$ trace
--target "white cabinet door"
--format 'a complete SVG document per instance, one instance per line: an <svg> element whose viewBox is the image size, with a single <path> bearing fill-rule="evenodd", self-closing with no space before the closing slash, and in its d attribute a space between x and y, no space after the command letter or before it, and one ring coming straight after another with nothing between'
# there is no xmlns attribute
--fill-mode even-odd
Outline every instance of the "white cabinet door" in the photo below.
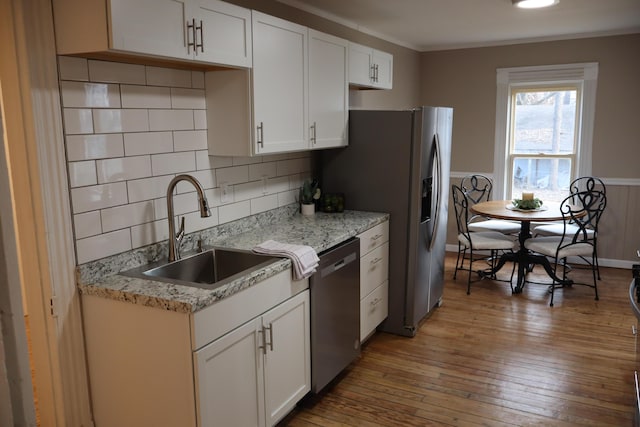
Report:
<svg viewBox="0 0 640 427"><path fill-rule="evenodd" d="M393 57L391 54L384 52L362 45L354 43L349 43L349 84L368 88L387 89L392 89L393 71Z"/></svg>
<svg viewBox="0 0 640 427"><path fill-rule="evenodd" d="M309 291L304 291L270 311L263 316L263 326L269 331L267 335L268 345L264 363L267 424L273 425L287 414L295 405L310 389L310 323Z"/></svg>
<svg viewBox="0 0 640 427"><path fill-rule="evenodd" d="M309 29L309 102L310 148L314 149L347 146L348 94L348 41L313 30Z"/></svg>
<svg viewBox="0 0 640 427"><path fill-rule="evenodd" d="M349 83L358 86L370 86L372 79L372 49L366 46L354 43L349 43Z"/></svg>
<svg viewBox="0 0 640 427"><path fill-rule="evenodd" d="M193 57L193 50L188 51L187 46L186 16L188 15L188 7L185 0L111 0L108 4L110 8L110 16L112 43L112 49L123 51L186 59Z"/></svg>
<svg viewBox="0 0 640 427"><path fill-rule="evenodd" d="M392 89L393 77L393 56L388 53L373 49L373 58L372 60L375 68L374 73L374 86L381 89Z"/></svg>
<svg viewBox="0 0 640 427"><path fill-rule="evenodd" d="M198 27L202 20L202 28L196 32L198 43L203 45L196 50L196 60L242 67L252 67L251 10L217 0L194 0L192 14L197 22Z"/></svg>
<svg viewBox="0 0 640 427"><path fill-rule="evenodd" d="M307 28L281 19L253 11L252 15L253 25L253 110L254 114L253 131L256 143L255 150L256 154L303 150L308 148L307 120L308 116L307 101L308 96L307 75L308 60L307 53Z"/></svg>
<svg viewBox="0 0 640 427"><path fill-rule="evenodd" d="M195 372L199 418L201 427L218 426L232 426L245 427L265 425L263 369L263 353L258 348L261 342L262 323L260 318L256 318L199 350L195 352Z"/></svg>

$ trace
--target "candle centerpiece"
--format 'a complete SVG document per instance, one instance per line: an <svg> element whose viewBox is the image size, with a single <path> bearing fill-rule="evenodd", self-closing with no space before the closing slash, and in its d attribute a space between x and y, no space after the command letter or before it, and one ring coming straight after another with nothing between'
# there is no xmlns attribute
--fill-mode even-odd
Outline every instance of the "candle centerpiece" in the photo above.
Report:
<svg viewBox="0 0 640 427"><path fill-rule="evenodd" d="M523 210L533 210L541 208L543 202L539 199L534 197L534 192L522 192L522 199L515 199L511 202L515 208Z"/></svg>

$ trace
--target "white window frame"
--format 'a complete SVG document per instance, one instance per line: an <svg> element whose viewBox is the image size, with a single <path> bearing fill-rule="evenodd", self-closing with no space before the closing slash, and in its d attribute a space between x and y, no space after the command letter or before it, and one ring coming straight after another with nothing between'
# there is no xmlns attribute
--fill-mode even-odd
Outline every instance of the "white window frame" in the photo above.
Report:
<svg viewBox="0 0 640 427"><path fill-rule="evenodd" d="M584 176L591 175L592 165L592 148L598 69L598 63L581 63L573 64L504 68L497 69L496 123L495 130L494 175L493 195L495 199L505 199L507 192L507 183L506 174L510 169L508 164L509 154L508 146L511 123L511 87L517 86L538 84L542 86L552 84L579 83L582 87L582 103L576 107L581 109L580 122L577 127L576 165L575 170L576 176Z"/></svg>

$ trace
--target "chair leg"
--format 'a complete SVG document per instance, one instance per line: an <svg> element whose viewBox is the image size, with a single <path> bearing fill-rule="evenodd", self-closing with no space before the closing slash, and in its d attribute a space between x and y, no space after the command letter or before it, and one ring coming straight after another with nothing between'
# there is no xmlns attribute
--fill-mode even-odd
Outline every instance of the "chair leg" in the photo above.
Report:
<svg viewBox="0 0 640 427"><path fill-rule="evenodd" d="M453 279L455 280L457 275L457 271L461 269L462 269L464 262L464 258L466 254L466 248L462 249L460 242L458 242L458 252L456 261L456 265L454 271ZM460 261L461 255L462 253L462 264Z"/></svg>
<svg viewBox="0 0 640 427"><path fill-rule="evenodd" d="M597 256L594 250L594 254L592 258L592 270L594 287L595 295L595 300L599 300L598 292L597 288L596 271L598 271L598 280L600 279L597 264Z"/></svg>
<svg viewBox="0 0 640 427"><path fill-rule="evenodd" d="M598 257L597 253L597 249L594 245L594 260L597 273L597 279L600 280L601 280L599 265Z"/></svg>
<svg viewBox="0 0 640 427"><path fill-rule="evenodd" d="M470 293L471 278L473 262L473 249L470 247L469 249L470 255L468 273L468 278L467 295L471 294Z"/></svg>

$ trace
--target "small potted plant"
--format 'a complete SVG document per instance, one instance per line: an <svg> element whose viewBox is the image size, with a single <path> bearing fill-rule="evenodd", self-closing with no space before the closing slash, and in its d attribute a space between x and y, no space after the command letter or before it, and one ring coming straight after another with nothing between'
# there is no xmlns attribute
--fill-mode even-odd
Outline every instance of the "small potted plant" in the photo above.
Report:
<svg viewBox="0 0 640 427"><path fill-rule="evenodd" d="M303 185L300 189L300 195L299 199L301 204L301 213L304 215L313 215L315 212L315 202L319 199L321 195L321 191L318 185L318 181L314 179L312 180L308 179L304 181Z"/></svg>

